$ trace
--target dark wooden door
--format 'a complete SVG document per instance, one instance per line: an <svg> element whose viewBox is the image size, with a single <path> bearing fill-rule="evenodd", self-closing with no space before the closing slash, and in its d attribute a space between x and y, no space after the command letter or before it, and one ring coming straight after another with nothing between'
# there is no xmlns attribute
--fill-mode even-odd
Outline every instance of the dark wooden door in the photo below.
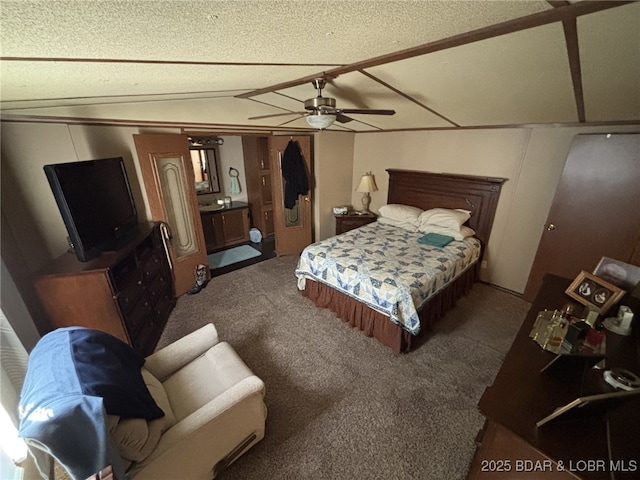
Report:
<svg viewBox="0 0 640 480"><path fill-rule="evenodd" d="M603 255L629 263L637 262L640 237L640 134L598 134L594 135L577 135L572 144L548 217L524 294L525 300L532 301L541 285L543 275L547 272L574 279L581 270L592 271Z"/></svg>

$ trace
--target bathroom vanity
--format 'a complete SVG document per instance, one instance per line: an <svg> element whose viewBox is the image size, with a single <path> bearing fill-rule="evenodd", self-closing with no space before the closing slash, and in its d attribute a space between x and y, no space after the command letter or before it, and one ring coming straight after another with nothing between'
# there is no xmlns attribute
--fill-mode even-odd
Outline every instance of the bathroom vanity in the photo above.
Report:
<svg viewBox="0 0 640 480"><path fill-rule="evenodd" d="M210 253L248 242L250 225L249 216L249 204L242 202L231 202L230 205L222 205L214 204L200 207L200 213L205 239L207 253Z"/></svg>

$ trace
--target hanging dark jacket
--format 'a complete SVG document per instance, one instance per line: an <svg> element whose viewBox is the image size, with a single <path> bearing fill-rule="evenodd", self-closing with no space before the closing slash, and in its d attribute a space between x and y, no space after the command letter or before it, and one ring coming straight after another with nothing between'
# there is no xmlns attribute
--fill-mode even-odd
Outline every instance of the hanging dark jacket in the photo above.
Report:
<svg viewBox="0 0 640 480"><path fill-rule="evenodd" d="M282 160L282 174L285 181L284 190L284 204L285 208L290 209L294 207L299 195L307 195L309 188L309 183L306 169L306 165L302 156L299 145L296 141L290 140L285 150Z"/></svg>

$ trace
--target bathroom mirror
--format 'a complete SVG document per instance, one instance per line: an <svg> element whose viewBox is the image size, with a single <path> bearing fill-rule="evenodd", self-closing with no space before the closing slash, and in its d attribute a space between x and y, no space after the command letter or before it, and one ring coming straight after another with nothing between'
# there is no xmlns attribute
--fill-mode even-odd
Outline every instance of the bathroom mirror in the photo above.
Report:
<svg viewBox="0 0 640 480"><path fill-rule="evenodd" d="M221 193L218 164L218 153L215 138L211 142L207 142L200 139L190 139L190 155L193 166L195 187L198 195L204 194Z"/></svg>

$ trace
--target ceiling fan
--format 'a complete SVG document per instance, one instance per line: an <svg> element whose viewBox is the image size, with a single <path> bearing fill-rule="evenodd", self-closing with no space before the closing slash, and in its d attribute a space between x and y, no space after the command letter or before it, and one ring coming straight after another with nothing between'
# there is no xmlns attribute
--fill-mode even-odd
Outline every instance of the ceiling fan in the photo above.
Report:
<svg viewBox="0 0 640 480"><path fill-rule="evenodd" d="M336 102L334 98L326 97L322 97L322 90L326 84L325 78L316 78L311 82L317 92L317 97L305 100L304 105L305 111L266 115L251 117L248 120L253 120L280 116L295 115L301 115L305 117L308 124L313 127L321 130L329 127L336 121L343 123L347 123L354 120L344 114L360 114L391 115L395 115L395 110L336 108Z"/></svg>

